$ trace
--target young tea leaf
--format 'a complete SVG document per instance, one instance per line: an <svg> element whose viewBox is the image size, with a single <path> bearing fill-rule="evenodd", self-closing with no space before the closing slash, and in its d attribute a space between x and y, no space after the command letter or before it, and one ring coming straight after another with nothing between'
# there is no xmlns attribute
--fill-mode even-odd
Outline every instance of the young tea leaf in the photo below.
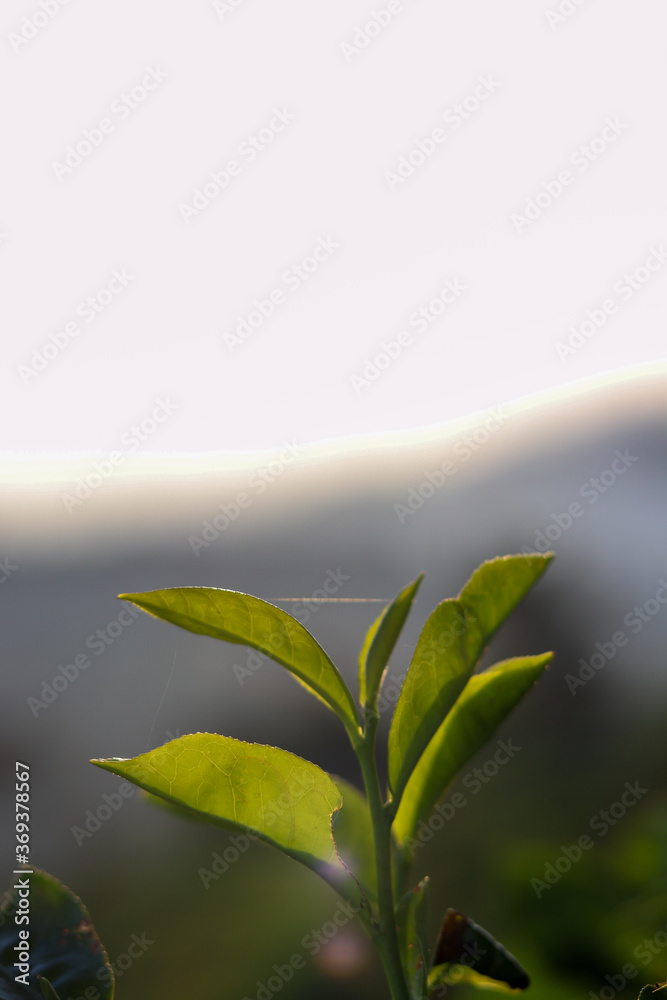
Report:
<svg viewBox="0 0 667 1000"><path fill-rule="evenodd" d="M388 662L409 612L416 593L424 577L422 572L416 580L403 589L391 603L387 606L369 629L360 653L359 668L360 702L362 706L368 705L371 709L375 707L377 697Z"/></svg>
<svg viewBox="0 0 667 1000"><path fill-rule="evenodd" d="M197 813L200 817L228 828L249 831L321 874L330 866L343 868L337 858L332 832L332 815L342 807L341 793L331 778L316 765L282 749L248 743L220 735L200 733L181 737L133 759L94 759L92 763L123 777L149 792Z"/></svg>
<svg viewBox="0 0 667 1000"><path fill-rule="evenodd" d="M500 626L542 575L554 557L553 553L542 554L505 556L484 562L473 574L462 590L458 598L477 620L484 644L488 643Z"/></svg>
<svg viewBox="0 0 667 1000"><path fill-rule="evenodd" d="M445 789L468 759L480 749L507 715L541 675L553 657L553 653L515 658L501 662L471 678L422 755L407 784L392 827L399 843L408 844L415 834L420 822L427 818Z"/></svg>
<svg viewBox="0 0 667 1000"><path fill-rule="evenodd" d="M429 966L429 959L427 941L427 905L429 880L427 876L400 900L396 906L396 922L401 959L412 1000L423 1000L426 994L427 974Z"/></svg>
<svg viewBox="0 0 667 1000"><path fill-rule="evenodd" d="M395 804L399 802L405 785L423 750L468 681L473 665L466 653L461 637L462 630L477 626L467 621L465 607L456 600L447 600L439 604L429 617L419 637L394 713L389 733L388 758L389 781ZM440 650L441 636L447 636L447 651Z"/></svg>
<svg viewBox="0 0 667 1000"><path fill-rule="evenodd" d="M336 667L316 640L293 616L265 601L242 593L224 589L197 587L182 587L139 593L118 595L122 599L130 601L148 613L192 632L231 642L250 646L270 657L285 667L310 691L329 706L342 720L350 732L358 731L358 717L353 697Z"/></svg>
<svg viewBox="0 0 667 1000"><path fill-rule="evenodd" d="M9 902L3 908L4 921L0 920L0 1000L36 1000L78 997L93 989L98 1000L112 1000L114 985L114 975L87 911L80 899L57 879L38 869L32 869L32 874L17 876ZM17 983L15 977L25 971L15 965L20 955L19 926L12 916L17 912L28 912L19 908L28 900L29 904L29 970L24 981Z"/></svg>
<svg viewBox="0 0 667 1000"><path fill-rule="evenodd" d="M473 985L497 989L503 992L513 992L526 989L530 983L529 977L515 958L484 929L461 913L451 908L446 911L435 951L433 967L428 980L429 990L440 984L468 982Z"/></svg>
<svg viewBox="0 0 667 1000"><path fill-rule="evenodd" d="M389 780L396 808L406 784L421 755L465 686L491 637L544 571L552 556L519 556L496 558L478 568L455 600L446 600L437 606L422 630L397 703L389 734Z"/></svg>

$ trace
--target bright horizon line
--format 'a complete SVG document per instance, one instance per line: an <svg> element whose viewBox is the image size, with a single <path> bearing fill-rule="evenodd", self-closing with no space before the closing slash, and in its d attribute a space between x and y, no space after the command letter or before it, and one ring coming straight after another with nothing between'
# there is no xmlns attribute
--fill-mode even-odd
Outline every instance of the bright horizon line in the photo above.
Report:
<svg viewBox="0 0 667 1000"><path fill-rule="evenodd" d="M444 422L397 430L354 434L299 444L300 461L325 461L341 455L359 454L370 451L382 455L391 449L402 449L454 436L479 425L480 420L499 408L509 409L513 418L524 417L532 411L542 414L554 406L575 402L585 402L587 398L623 386L638 388L663 379L667 376L667 360L659 360L587 376L567 384L539 390ZM176 451L142 451L138 455L128 454L132 459L128 466L118 465L113 475L129 480L173 473L203 473L219 472L219 460L224 459L226 473L239 473L256 466L258 461L271 461L289 442L285 441L278 446L267 448L194 452ZM103 459L108 452L85 450L56 452L0 452L0 486L47 485L69 481L81 471L91 459ZM656 395L659 402L665 402L664 394Z"/></svg>

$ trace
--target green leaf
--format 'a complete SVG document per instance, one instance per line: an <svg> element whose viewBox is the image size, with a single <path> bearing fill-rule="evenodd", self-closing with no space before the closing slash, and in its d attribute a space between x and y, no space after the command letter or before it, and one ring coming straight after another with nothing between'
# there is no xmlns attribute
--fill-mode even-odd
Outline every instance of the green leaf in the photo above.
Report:
<svg viewBox="0 0 667 1000"><path fill-rule="evenodd" d="M118 595L121 599L130 601L150 614L195 633L255 648L284 666L310 691L331 708L342 720L350 732L358 731L358 717L353 697L336 667L311 634L293 616L263 600L234 591L214 588L182 587L139 593Z"/></svg>
<svg viewBox="0 0 667 1000"><path fill-rule="evenodd" d="M479 987L495 989L504 992L516 992L526 989L530 982L528 975L515 958L483 928L461 913L450 908L446 912L435 951L434 964L428 979L429 991L438 985L465 982Z"/></svg>
<svg viewBox="0 0 667 1000"><path fill-rule="evenodd" d="M411 996L415 1000L423 1000L426 992L427 974L429 963L427 940L427 903L429 880L427 876L412 890L402 897L396 906L396 921L401 959Z"/></svg>
<svg viewBox="0 0 667 1000"><path fill-rule="evenodd" d="M33 867L31 874L23 873L16 878L9 901L0 912L0 1000L38 1000L82 996L92 985L99 1000L112 1000L114 992L114 976L106 955L92 925L88 912L79 898L55 878ZM29 930L29 966L28 985L16 981L14 976L22 974L23 969L14 965L18 958L19 932L21 928ZM30 925L16 925L14 914L21 911L28 901Z"/></svg>
<svg viewBox="0 0 667 1000"><path fill-rule="evenodd" d="M422 755L407 784L393 826L394 833L399 843L404 844L413 838L420 822L426 819L449 783L453 780L460 769L484 744L507 715L541 675L553 657L552 652L539 655L515 658L500 662L487 670L470 678L466 686Z"/></svg>
<svg viewBox="0 0 667 1000"><path fill-rule="evenodd" d="M388 662L410 610L414 598L424 576L422 572L416 580L403 589L391 603L387 606L369 629L360 653L359 664L360 703L364 706L368 705L371 709L375 708L377 697Z"/></svg>
<svg viewBox="0 0 667 1000"><path fill-rule="evenodd" d="M489 990L502 993L515 995L522 990L512 988L505 983L486 976L469 966L452 963L434 967L428 977L428 989L431 993L439 987L447 989L453 985L468 985L474 988Z"/></svg>
<svg viewBox="0 0 667 1000"><path fill-rule="evenodd" d="M133 759L96 759L91 762L130 781L151 793L197 813L200 817L229 829L249 831L321 874L329 866L343 868L337 857L332 832L332 816L342 805L341 793L331 778L316 765L282 749L248 743L220 735L200 733L181 737Z"/></svg>
<svg viewBox="0 0 667 1000"><path fill-rule="evenodd" d="M501 557L485 563L475 571L457 599L442 601L430 615L421 633L397 703L389 734L389 782L396 808L408 780L421 755L465 686L491 637L543 572L551 559L552 555L520 556Z"/></svg>
<svg viewBox="0 0 667 1000"><path fill-rule="evenodd" d="M333 836L341 859L360 881L367 895L372 899L377 898L377 880L373 831L369 807L365 797L356 787L337 776L333 779L343 796L343 807L334 817Z"/></svg>
<svg viewBox="0 0 667 1000"><path fill-rule="evenodd" d="M526 595L543 573L554 557L553 552L542 555L520 555L500 557L484 562L473 574L459 595L459 599L477 619L484 646L488 643L503 622Z"/></svg>
<svg viewBox="0 0 667 1000"><path fill-rule="evenodd" d="M460 632L476 625L468 623L465 606L454 600L447 600L440 603L429 617L421 633L397 702L389 734L389 780L395 804L399 801L404 787L423 750L464 687L472 670L472 666L465 652ZM449 644L446 660L439 650L438 644L444 642L445 635Z"/></svg>

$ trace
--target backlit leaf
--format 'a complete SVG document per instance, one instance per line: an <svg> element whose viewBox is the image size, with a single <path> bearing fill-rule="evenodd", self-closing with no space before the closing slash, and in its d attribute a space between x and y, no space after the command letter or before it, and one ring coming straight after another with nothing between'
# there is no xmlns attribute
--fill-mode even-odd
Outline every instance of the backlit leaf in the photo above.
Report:
<svg viewBox="0 0 667 1000"><path fill-rule="evenodd" d="M261 599L231 590L199 587L182 587L138 593L118 595L121 599L130 601L150 614L195 633L252 647L283 665L307 688L330 707L342 719L349 731L358 730L358 716L352 695L336 667L316 640L292 615Z"/></svg>
<svg viewBox="0 0 667 1000"><path fill-rule="evenodd" d="M542 554L503 556L484 562L473 574L462 590L458 598L477 620L485 647L503 622L526 595L544 572L554 557L552 553Z"/></svg>
<svg viewBox="0 0 667 1000"><path fill-rule="evenodd" d="M461 635L468 628L476 628L476 624L468 622L465 607L456 600L447 600L438 605L427 621L421 633L397 702L389 734L389 779L395 803L399 801L404 787L423 750L467 683L473 666L466 652Z"/></svg>
<svg viewBox="0 0 667 1000"><path fill-rule="evenodd" d="M430 615L419 637L393 717L389 737L389 781L395 804L399 802L406 784L421 755L467 683L493 634L540 576L551 559L552 555L518 556L495 559L478 567L456 600L444 600Z"/></svg>
<svg viewBox="0 0 667 1000"><path fill-rule="evenodd" d="M337 858L332 832L332 815L343 806L341 793L331 778L316 765L282 749L248 743L220 735L200 733L181 737L133 759L96 759L91 762L130 781L151 793L195 812L203 818L229 829L249 831L321 874L330 866L343 869Z"/></svg>
<svg viewBox="0 0 667 1000"><path fill-rule="evenodd" d="M374 707L388 661L392 653L424 575L420 574L416 580L403 589L391 603L387 606L369 629L360 653L359 664L360 704Z"/></svg>
<svg viewBox="0 0 667 1000"><path fill-rule="evenodd" d="M404 844L415 836L419 823L427 818L446 788L461 768L486 742L501 722L541 675L553 657L552 652L540 655L516 658L500 662L487 670L470 678L464 689L424 752L411 775L403 794L393 827L397 840Z"/></svg>

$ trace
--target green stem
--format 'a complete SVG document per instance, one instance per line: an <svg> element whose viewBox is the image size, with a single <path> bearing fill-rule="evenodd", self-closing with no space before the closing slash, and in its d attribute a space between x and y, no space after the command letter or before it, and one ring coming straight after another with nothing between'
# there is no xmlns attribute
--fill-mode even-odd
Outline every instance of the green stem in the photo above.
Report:
<svg viewBox="0 0 667 1000"><path fill-rule="evenodd" d="M392 817L383 804L375 758L375 740L378 718L376 713L370 715L364 737L357 742L355 747L360 763L368 800L374 835L378 891L379 929L375 937L391 992L392 1000L411 1000L401 961L395 918L394 896L392 880L391 830Z"/></svg>

